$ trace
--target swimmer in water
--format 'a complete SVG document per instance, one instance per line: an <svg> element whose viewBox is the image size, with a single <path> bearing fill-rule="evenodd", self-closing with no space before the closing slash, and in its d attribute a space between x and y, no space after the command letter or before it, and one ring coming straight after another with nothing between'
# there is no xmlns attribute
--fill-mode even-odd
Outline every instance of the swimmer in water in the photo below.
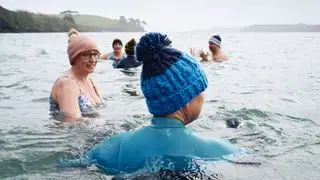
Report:
<svg viewBox="0 0 320 180"><path fill-rule="evenodd" d="M209 61L220 62L225 61L229 59L227 55L221 51L221 44L222 40L219 34L211 36L208 42L209 44L209 48L210 52L205 53L201 48L198 52L198 55L196 54L196 50L193 48L190 49L190 53L194 56L198 56L201 58L201 61Z"/></svg>

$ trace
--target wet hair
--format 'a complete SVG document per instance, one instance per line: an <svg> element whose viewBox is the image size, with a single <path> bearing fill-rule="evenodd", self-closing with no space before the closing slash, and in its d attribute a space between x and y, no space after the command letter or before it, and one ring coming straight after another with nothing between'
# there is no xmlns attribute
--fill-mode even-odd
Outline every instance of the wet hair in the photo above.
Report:
<svg viewBox="0 0 320 180"><path fill-rule="evenodd" d="M136 43L135 39L132 38L131 40L126 43L125 47L125 51L127 55L133 55L135 52Z"/></svg>
<svg viewBox="0 0 320 180"><path fill-rule="evenodd" d="M122 46L123 46L122 41L119 39L114 39L112 43L112 47L114 47L115 44L118 43Z"/></svg>

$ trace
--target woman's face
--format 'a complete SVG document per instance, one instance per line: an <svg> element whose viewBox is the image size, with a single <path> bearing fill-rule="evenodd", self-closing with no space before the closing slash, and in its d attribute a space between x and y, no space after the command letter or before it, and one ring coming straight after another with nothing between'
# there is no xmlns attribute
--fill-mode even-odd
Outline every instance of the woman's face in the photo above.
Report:
<svg viewBox="0 0 320 180"><path fill-rule="evenodd" d="M114 52L120 53L122 48L122 45L119 43L115 43L113 46Z"/></svg>
<svg viewBox="0 0 320 180"><path fill-rule="evenodd" d="M79 69L85 73L92 73L95 69L97 62L97 57L98 59L100 55L99 51L95 50L90 50L88 51L82 52L78 57L74 65L79 68Z"/></svg>

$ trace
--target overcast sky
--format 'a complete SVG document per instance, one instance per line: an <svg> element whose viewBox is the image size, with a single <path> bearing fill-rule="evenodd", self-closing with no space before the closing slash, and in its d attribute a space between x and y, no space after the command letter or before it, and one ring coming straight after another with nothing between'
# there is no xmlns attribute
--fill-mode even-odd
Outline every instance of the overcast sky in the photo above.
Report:
<svg viewBox="0 0 320 180"><path fill-rule="evenodd" d="M78 12L82 14L90 14L113 18L118 18L121 16L136 18L146 21L149 25L145 28L149 31L185 31L197 29L208 29L214 27L233 27L246 26L254 24L291 24L295 23L320 24L320 0L228 0L138 0L89 0L85 1L81 0L0 0L0 5L7 9L14 10L18 9L51 14L57 14L62 11L70 9Z"/></svg>

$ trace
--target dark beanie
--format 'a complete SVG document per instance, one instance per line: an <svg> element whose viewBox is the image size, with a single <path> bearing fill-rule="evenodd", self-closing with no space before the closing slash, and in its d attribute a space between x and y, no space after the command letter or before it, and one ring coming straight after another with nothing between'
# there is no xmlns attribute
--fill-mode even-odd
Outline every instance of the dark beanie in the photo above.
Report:
<svg viewBox="0 0 320 180"><path fill-rule="evenodd" d="M210 42L215 44L219 47L221 47L222 40L219 34L215 34L217 35L212 35L214 36L210 37L209 42L210 44Z"/></svg>

